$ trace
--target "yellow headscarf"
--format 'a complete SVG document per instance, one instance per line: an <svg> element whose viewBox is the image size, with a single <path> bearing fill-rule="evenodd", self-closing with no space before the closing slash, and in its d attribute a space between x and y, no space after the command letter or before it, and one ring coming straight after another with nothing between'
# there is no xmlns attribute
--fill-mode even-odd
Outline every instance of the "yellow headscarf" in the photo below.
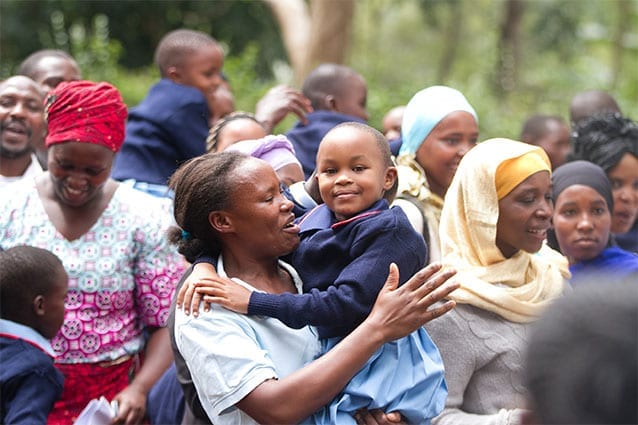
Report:
<svg viewBox="0 0 638 425"><path fill-rule="evenodd" d="M460 164L446 195L440 225L441 250L444 263L458 270L456 278L462 286L450 295L450 299L491 311L513 322L528 322L534 320L551 301L562 293L569 275L567 260L561 254L545 246L536 254L520 251L510 258L505 258L496 245L496 228L498 217L497 170L502 163L532 153L535 165L530 167L528 162L524 162L526 167L510 166L499 172L499 187L503 187L503 176L520 182L532 174L543 169L550 170L549 162L542 148L507 139L492 139L480 143L465 155ZM536 160L543 157L547 169ZM514 176L516 170L521 171Z"/></svg>

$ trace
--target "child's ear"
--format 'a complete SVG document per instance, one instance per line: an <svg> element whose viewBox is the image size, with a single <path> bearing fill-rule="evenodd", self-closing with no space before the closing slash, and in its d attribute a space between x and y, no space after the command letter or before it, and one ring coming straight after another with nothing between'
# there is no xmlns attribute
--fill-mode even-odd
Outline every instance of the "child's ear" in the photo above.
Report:
<svg viewBox="0 0 638 425"><path fill-rule="evenodd" d="M217 211L213 211L208 215L208 220L211 226L217 231L221 233L227 233L235 229L234 228L232 221L225 212Z"/></svg>
<svg viewBox="0 0 638 425"><path fill-rule="evenodd" d="M172 80L172 81L179 82L181 81L181 74L178 68L174 66L172 66L167 69L167 74L168 78Z"/></svg>
<svg viewBox="0 0 638 425"><path fill-rule="evenodd" d="M396 167L388 167L386 171L383 188L386 191L390 190L398 178L398 173Z"/></svg>
<svg viewBox="0 0 638 425"><path fill-rule="evenodd" d="M37 295L33 300L33 312L38 316L42 316L44 315L46 311L45 304L45 297L42 295Z"/></svg>
<svg viewBox="0 0 638 425"><path fill-rule="evenodd" d="M324 99L324 105L326 110L333 111L337 111L337 100L335 96L331 95L327 95Z"/></svg>

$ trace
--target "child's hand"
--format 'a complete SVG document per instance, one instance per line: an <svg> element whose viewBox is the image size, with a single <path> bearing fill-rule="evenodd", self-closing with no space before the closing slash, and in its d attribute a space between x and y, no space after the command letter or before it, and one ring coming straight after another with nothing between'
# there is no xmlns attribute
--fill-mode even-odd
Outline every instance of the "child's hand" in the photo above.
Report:
<svg viewBox="0 0 638 425"><path fill-rule="evenodd" d="M207 279L205 287L202 282L196 286L195 292L202 296L205 303L204 311L209 311L211 302L222 306L229 310L243 314L247 314L250 297L252 291L237 283L230 279L221 277L211 279Z"/></svg>
<svg viewBox="0 0 638 425"><path fill-rule="evenodd" d="M198 316L199 310L199 305L202 297L201 293L195 291L195 288L200 285L207 286L211 279L219 277L218 276L214 267L208 263L199 263L194 266L192 273L187 278L179 290L176 301L176 308L183 308L185 314L188 315L192 311L194 316ZM204 311L208 311L210 308L210 304L204 304Z"/></svg>

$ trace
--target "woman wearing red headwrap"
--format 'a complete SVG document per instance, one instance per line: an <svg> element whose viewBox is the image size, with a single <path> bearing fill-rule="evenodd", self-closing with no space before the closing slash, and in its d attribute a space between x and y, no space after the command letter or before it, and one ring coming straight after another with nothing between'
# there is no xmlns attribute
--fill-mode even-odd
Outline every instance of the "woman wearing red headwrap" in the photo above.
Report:
<svg viewBox="0 0 638 425"><path fill-rule="evenodd" d="M0 206L0 245L7 247L18 245L33 245L50 250L62 259L69 276L69 290L65 303L65 321L58 335L52 340L57 365L65 377L64 391L49 417L48 424L71 424L90 400L104 395L109 401L117 400L118 412L114 422L128 424L143 423L147 392L173 359L165 325L175 284L184 271L183 260L166 241L163 231L173 222L164 201L121 185L109 177L115 154L122 145L127 111L119 92L109 84L84 81L61 83L46 99L48 166L49 171L2 194L2 199L11 199Z"/></svg>

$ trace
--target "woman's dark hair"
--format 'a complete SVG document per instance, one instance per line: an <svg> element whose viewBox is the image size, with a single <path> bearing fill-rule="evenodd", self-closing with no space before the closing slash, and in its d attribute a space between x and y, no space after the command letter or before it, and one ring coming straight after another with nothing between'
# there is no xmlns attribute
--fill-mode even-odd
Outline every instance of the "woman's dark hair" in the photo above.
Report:
<svg viewBox="0 0 638 425"><path fill-rule="evenodd" d="M213 211L218 211L229 207L233 184L233 173L236 168L250 157L242 153L230 151L215 153L208 153L190 160L180 166L170 179L169 186L174 192L174 217L179 228L173 226L168 232L169 241L177 245L179 251L188 261L193 262L201 254L217 255L220 249L219 242L215 232L209 222L209 214Z"/></svg>
<svg viewBox="0 0 638 425"><path fill-rule="evenodd" d="M582 121L575 127L572 136L572 151L568 156L567 161L584 160L592 162L600 166L607 173L614 168L626 153L631 153L638 157L638 124L630 119L617 113L592 116Z"/></svg>

